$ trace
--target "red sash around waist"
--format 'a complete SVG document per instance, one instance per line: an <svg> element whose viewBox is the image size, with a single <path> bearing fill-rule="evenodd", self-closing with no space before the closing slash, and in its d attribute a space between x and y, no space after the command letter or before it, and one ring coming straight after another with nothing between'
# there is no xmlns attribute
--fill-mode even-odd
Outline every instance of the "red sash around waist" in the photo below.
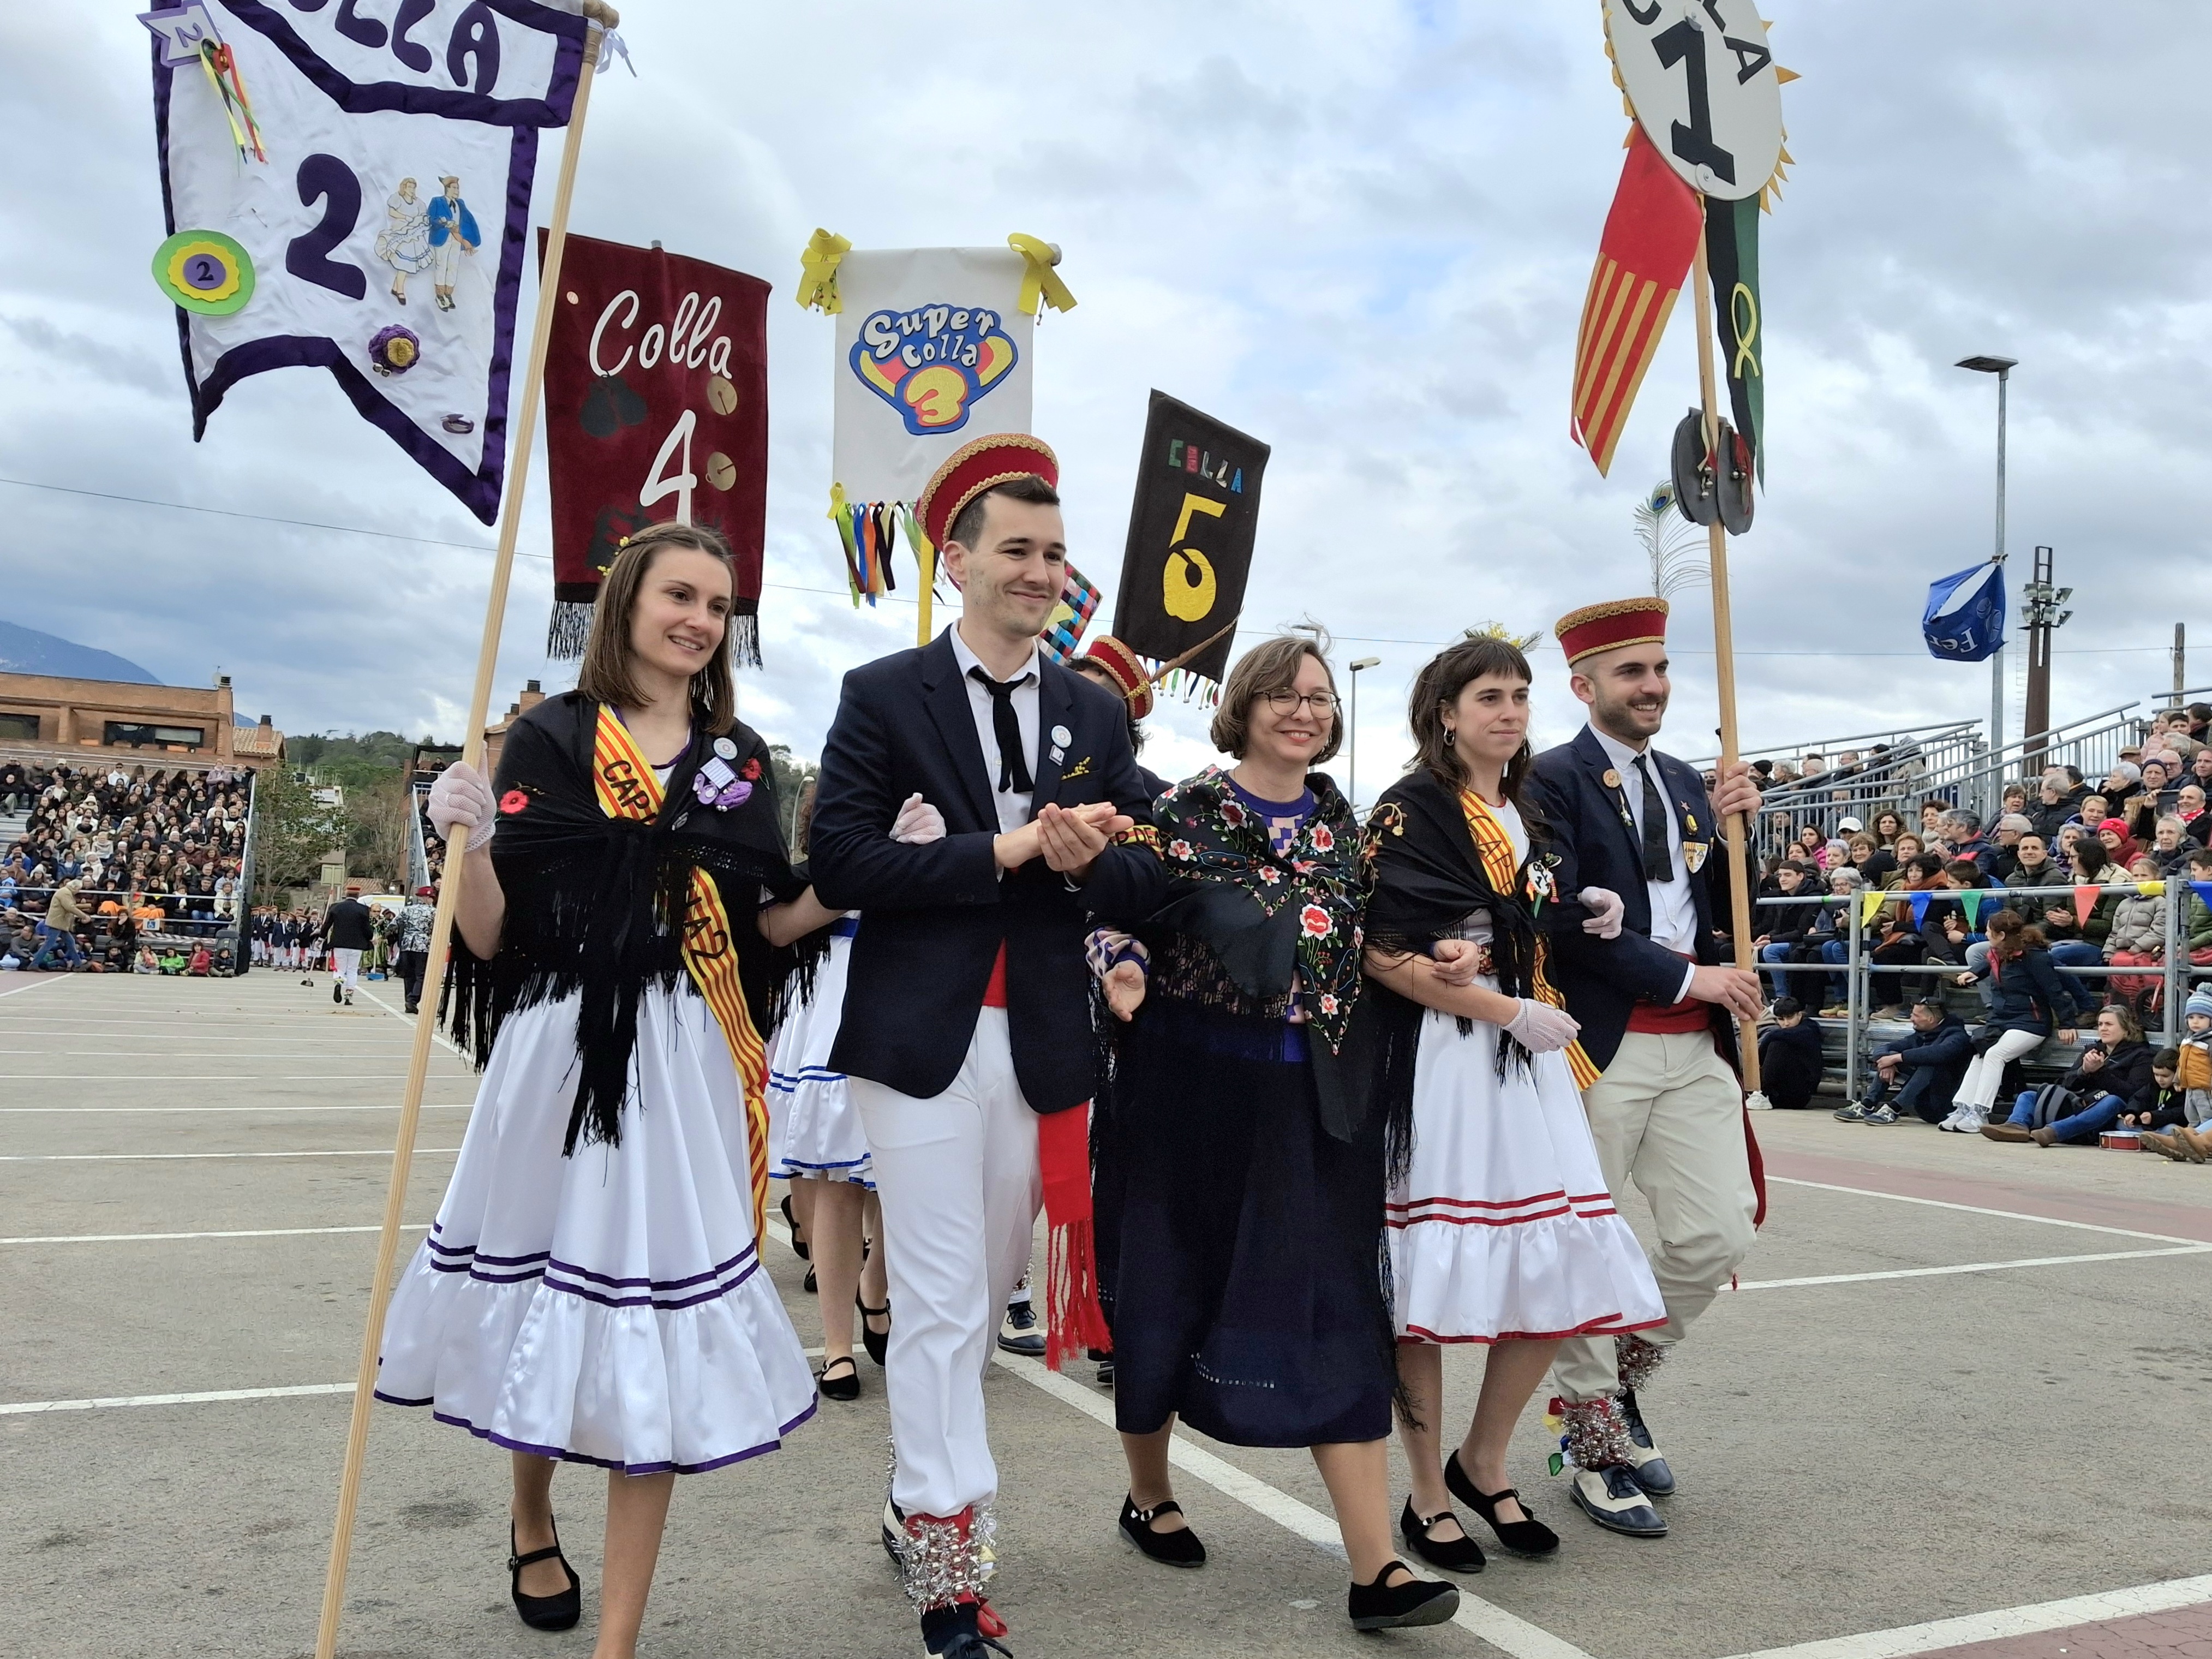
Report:
<svg viewBox="0 0 2212 1659"><path fill-rule="evenodd" d="M1005 1009L1007 1006L1006 981L1006 955L1003 940L996 953L984 994L982 1006Z"/></svg>
<svg viewBox="0 0 2212 1659"><path fill-rule="evenodd" d="M1694 1033L1710 1029L1710 1006L1696 999L1686 996L1677 1002L1663 1005L1640 1000L1632 1006L1626 1027L1628 1031L1646 1034L1676 1035ZM1672 952L1686 963L1694 963L1692 957Z"/></svg>

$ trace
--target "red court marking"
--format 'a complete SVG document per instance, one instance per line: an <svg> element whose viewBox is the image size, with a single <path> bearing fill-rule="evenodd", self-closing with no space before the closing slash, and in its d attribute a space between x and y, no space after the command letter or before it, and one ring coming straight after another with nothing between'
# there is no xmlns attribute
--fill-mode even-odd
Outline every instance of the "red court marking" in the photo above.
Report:
<svg viewBox="0 0 2212 1659"><path fill-rule="evenodd" d="M2212 1603L2075 1626L2071 1628L1981 1642L1938 1650L1943 1659L2212 1659Z"/></svg>
<svg viewBox="0 0 2212 1659"><path fill-rule="evenodd" d="M2144 1157L2091 1149L1982 1143L1977 1136L1975 1146L1986 1146L1990 1166L1989 1174L1945 1174L1844 1158L1771 1149L1765 1151L1766 1170L1776 1176L1860 1188L1898 1195L2004 1210L2052 1219L2080 1222L2212 1243L2212 1209L2088 1191L2068 1191L2005 1179L2001 1170L2003 1160ZM2212 1165L2200 1170L2190 1169L2142 1171L2147 1176L2160 1173L2194 1176L2212 1205ZM1887 1130L1859 1128L1854 1133L1881 1133ZM2211 1650L2188 1659L2212 1659Z"/></svg>

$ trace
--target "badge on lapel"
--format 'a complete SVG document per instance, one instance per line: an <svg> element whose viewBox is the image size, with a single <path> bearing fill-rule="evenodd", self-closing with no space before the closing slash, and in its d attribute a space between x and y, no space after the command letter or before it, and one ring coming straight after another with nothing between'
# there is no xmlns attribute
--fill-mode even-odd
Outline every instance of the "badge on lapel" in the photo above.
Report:
<svg viewBox="0 0 2212 1659"><path fill-rule="evenodd" d="M1704 842L1692 841L1686 838L1682 844L1685 863L1689 872L1694 874L1701 869L1709 852L1709 844Z"/></svg>
<svg viewBox="0 0 2212 1659"><path fill-rule="evenodd" d="M1623 780L1619 771L1609 767L1601 775L1601 782L1607 789L1619 790L1622 787Z"/></svg>
<svg viewBox="0 0 2212 1659"><path fill-rule="evenodd" d="M1081 758L1063 772L1063 780L1072 780L1089 775L1091 771L1091 757L1087 756Z"/></svg>

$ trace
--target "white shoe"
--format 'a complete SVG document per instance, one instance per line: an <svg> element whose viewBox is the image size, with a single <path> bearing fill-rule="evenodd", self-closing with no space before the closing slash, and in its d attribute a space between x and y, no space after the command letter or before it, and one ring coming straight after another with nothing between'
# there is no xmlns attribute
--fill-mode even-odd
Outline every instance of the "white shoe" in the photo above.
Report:
<svg viewBox="0 0 2212 1659"><path fill-rule="evenodd" d="M1987 1120L1985 1113L1979 1109L1969 1108L1962 1115L1956 1132L1965 1134L1978 1134Z"/></svg>

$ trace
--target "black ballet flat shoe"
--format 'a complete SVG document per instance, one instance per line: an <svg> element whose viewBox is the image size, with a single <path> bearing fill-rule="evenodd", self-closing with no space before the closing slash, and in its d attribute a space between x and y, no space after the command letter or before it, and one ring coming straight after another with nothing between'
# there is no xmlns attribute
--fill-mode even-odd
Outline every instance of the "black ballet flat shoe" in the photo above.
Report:
<svg viewBox="0 0 2212 1659"><path fill-rule="evenodd" d="M825 1398L840 1401L852 1401L860 1398L860 1388L857 1368L849 1355L829 1361L817 1378L817 1389ZM832 1370L841 1365L848 1368L843 1375L831 1376Z"/></svg>
<svg viewBox="0 0 2212 1659"><path fill-rule="evenodd" d="M1124 1537L1150 1559L1172 1567L1193 1569L1205 1565L1207 1555L1202 1542L1188 1525L1182 1529L1164 1533L1154 1530L1151 1523L1156 1516L1170 1513L1182 1515L1179 1504L1170 1498L1148 1510L1139 1510L1127 1496L1119 1520L1119 1529Z"/></svg>
<svg viewBox="0 0 2212 1659"><path fill-rule="evenodd" d="M1498 1492L1487 1494L1479 1492L1459 1463L1455 1450L1447 1460L1444 1473L1449 1490L1490 1525L1503 1548L1518 1556L1540 1557L1556 1552L1560 1541L1555 1531L1534 1518L1502 1522L1497 1518L1497 1505L1509 1498L1522 1506L1525 1518L1528 1512L1516 1489L1509 1487Z"/></svg>
<svg viewBox="0 0 2212 1659"><path fill-rule="evenodd" d="M1431 1540L1429 1531L1452 1516L1449 1509L1425 1520L1419 1516L1409 1497L1400 1518L1400 1530L1407 1547L1430 1565L1450 1571L1473 1573L1483 1571L1486 1560L1479 1545L1468 1535L1455 1540Z"/></svg>
<svg viewBox="0 0 2212 1659"><path fill-rule="evenodd" d="M803 1283L803 1289L806 1294L818 1294L818 1283L817 1269L810 1265Z"/></svg>
<svg viewBox="0 0 2212 1659"><path fill-rule="evenodd" d="M1370 1584L1351 1583L1347 1611L1352 1627L1362 1632L1428 1626L1448 1621L1457 1613L1460 1591L1451 1583L1414 1578L1402 1562L1392 1561ZM1389 1582L1394 1571L1407 1575L1394 1585Z"/></svg>
<svg viewBox="0 0 2212 1659"><path fill-rule="evenodd" d="M868 1306L857 1291L854 1304L863 1316L862 1338L865 1349L872 1362L881 1367L885 1364L889 1330L877 1332L867 1322L871 1317L884 1317L888 1322L890 1313L888 1297L884 1306L873 1308Z"/></svg>
<svg viewBox="0 0 2212 1659"><path fill-rule="evenodd" d="M799 1237L799 1224L795 1222L791 1198L787 1194L780 1200L780 1210L791 1236L791 1247L797 1256L803 1261L811 1260L809 1244ZM810 1283L808 1287L811 1291L814 1286Z"/></svg>
<svg viewBox="0 0 2212 1659"><path fill-rule="evenodd" d="M580 1581L563 1555L557 1541L557 1527L555 1545L525 1554L515 1554L513 1527L510 1523L510 1555L507 1564L511 1577L511 1596L518 1614L526 1625L540 1631L556 1632L572 1629L579 1623L581 1611ZM523 1568L545 1559L559 1559L568 1579L568 1589L550 1596L532 1596L520 1589L520 1574Z"/></svg>

